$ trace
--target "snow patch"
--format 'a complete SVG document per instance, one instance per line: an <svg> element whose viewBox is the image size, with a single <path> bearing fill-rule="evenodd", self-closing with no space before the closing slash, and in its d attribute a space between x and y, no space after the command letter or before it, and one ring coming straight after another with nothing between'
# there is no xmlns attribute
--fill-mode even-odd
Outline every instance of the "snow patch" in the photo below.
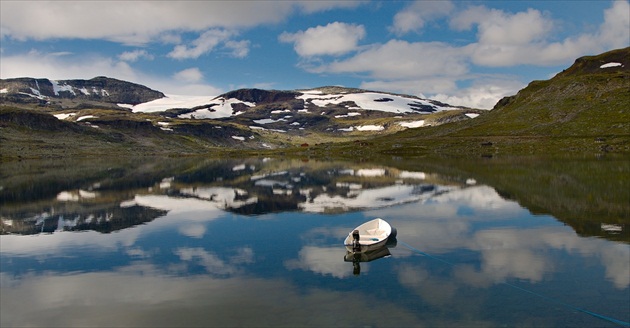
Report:
<svg viewBox="0 0 630 328"><path fill-rule="evenodd" d="M305 101L305 105L309 103L324 107L328 105L337 105L346 102L353 102L359 107L351 107L351 109L375 110L395 113L408 113L419 112L415 107L424 106L432 107L436 111L456 109L448 106L443 107L435 105L423 99L371 92L340 94L329 94L315 93L314 90L303 91L303 94L296 98Z"/></svg>
<svg viewBox="0 0 630 328"><path fill-rule="evenodd" d="M76 96L76 94L72 86L68 85L64 85L59 83L59 81L51 80L50 81L53 87L54 94L59 97L59 93L62 92L69 92Z"/></svg>
<svg viewBox="0 0 630 328"><path fill-rule="evenodd" d="M244 137L240 136L232 136L232 138L237 140L244 141L245 139Z"/></svg>
<svg viewBox="0 0 630 328"><path fill-rule="evenodd" d="M32 93L37 96L41 97L42 96L39 90L32 88L30 88Z"/></svg>
<svg viewBox="0 0 630 328"><path fill-rule="evenodd" d="M119 106L131 109L134 112L159 112L174 108L191 108L208 104L212 102L215 97L201 96L171 95L167 95L164 97L147 102L135 105L121 104L117 104Z"/></svg>
<svg viewBox="0 0 630 328"><path fill-rule="evenodd" d="M246 169L246 165L244 164L239 164L241 165L234 166L232 169L232 171L239 171L244 170Z"/></svg>
<svg viewBox="0 0 630 328"><path fill-rule="evenodd" d="M86 116L82 116L76 119L77 122L80 121L91 118L97 118L97 116L91 115L84 115Z"/></svg>
<svg viewBox="0 0 630 328"><path fill-rule="evenodd" d="M424 126L425 121L423 120L419 120L417 121L399 122L398 124L403 127L408 128L418 128Z"/></svg>
<svg viewBox="0 0 630 328"><path fill-rule="evenodd" d="M311 90L306 90L301 92L304 94L315 95L319 95L323 94L323 91L315 89Z"/></svg>
<svg viewBox="0 0 630 328"><path fill-rule="evenodd" d="M280 119L276 120L268 118L267 119L253 120L254 123L259 124L267 124L274 123L282 121L285 121L285 119Z"/></svg>
<svg viewBox="0 0 630 328"><path fill-rule="evenodd" d="M8 91L9 93L8 88L2 88L4 89L0 89L0 94L4 93L8 93Z"/></svg>
<svg viewBox="0 0 630 328"><path fill-rule="evenodd" d="M611 63L607 63L600 66L600 68L607 68L623 66L623 64L622 63L614 62L609 62Z"/></svg>
<svg viewBox="0 0 630 328"><path fill-rule="evenodd" d="M464 115L470 118L475 118L479 116L481 114L473 113L467 113Z"/></svg>
<svg viewBox="0 0 630 328"><path fill-rule="evenodd" d="M18 92L18 94L22 94L27 96L41 100L46 100L48 97L40 95L33 94L22 92ZM32 90L37 91L37 90L32 89Z"/></svg>
<svg viewBox="0 0 630 328"><path fill-rule="evenodd" d="M357 112L351 112L344 115L336 115L335 118L344 118L356 116L360 116L361 114Z"/></svg>
<svg viewBox="0 0 630 328"><path fill-rule="evenodd" d="M617 224L609 224L601 223L600 226L601 230L605 231L610 232L618 233L623 231L623 227L621 225Z"/></svg>
<svg viewBox="0 0 630 328"><path fill-rule="evenodd" d="M79 199L79 195L71 193L72 192L63 191L58 194L56 198L59 201L78 201Z"/></svg>
<svg viewBox="0 0 630 328"><path fill-rule="evenodd" d="M363 126L358 126L355 128L359 131L380 131L384 130L384 128L383 126L375 125L365 125Z"/></svg>
<svg viewBox="0 0 630 328"><path fill-rule="evenodd" d="M426 178L426 174L423 172L416 172L406 171L402 171L401 173L400 171L399 177L403 179L416 179L423 180Z"/></svg>
<svg viewBox="0 0 630 328"><path fill-rule="evenodd" d="M60 114L52 115L55 117L60 120L64 120L70 117L72 117L76 115L76 113L68 113L64 114Z"/></svg>
<svg viewBox="0 0 630 328"><path fill-rule="evenodd" d="M372 177L384 176L386 172L385 169L381 169L380 168L376 169L361 169L357 170L354 174L355 176Z"/></svg>

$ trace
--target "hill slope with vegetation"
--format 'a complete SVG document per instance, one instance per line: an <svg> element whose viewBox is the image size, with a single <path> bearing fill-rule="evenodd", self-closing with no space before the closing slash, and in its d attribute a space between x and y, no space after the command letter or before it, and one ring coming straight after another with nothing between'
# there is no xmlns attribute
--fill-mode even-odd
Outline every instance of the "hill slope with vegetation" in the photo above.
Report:
<svg viewBox="0 0 630 328"><path fill-rule="evenodd" d="M435 153L454 155L472 155L491 156L501 154L542 154L630 152L630 47L597 55L578 58L570 68L545 81L534 81L515 95L500 100L493 110L473 120L452 123L439 126L403 131L391 136L376 138L367 143L343 145L334 149L340 153L355 156L359 154L378 153L404 155L423 155Z"/></svg>

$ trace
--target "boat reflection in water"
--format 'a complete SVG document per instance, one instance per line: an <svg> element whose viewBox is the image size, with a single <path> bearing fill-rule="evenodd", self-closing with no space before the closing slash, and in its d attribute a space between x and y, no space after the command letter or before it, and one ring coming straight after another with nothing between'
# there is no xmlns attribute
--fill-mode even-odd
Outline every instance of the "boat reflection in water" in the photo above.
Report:
<svg viewBox="0 0 630 328"><path fill-rule="evenodd" d="M383 258L391 256L390 248L395 248L397 244L397 241L395 237L390 237L387 241L382 247L364 252L355 252L347 250L346 254L344 257L344 262L353 262L353 275L360 275L361 268L360 267L360 262L369 262Z"/></svg>

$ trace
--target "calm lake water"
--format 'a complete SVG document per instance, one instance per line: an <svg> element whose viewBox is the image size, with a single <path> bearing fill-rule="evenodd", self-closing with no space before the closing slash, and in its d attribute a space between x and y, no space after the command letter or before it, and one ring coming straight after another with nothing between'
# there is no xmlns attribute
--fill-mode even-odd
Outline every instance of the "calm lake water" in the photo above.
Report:
<svg viewBox="0 0 630 328"><path fill-rule="evenodd" d="M311 160L251 159L214 160L193 158L126 162L113 160L26 162L3 164L0 183L2 234L0 238L0 323L2 327L41 326L132 326L136 327L181 326L356 326L364 327L509 326L614 327L630 323L630 270L628 161L598 159L556 163L450 163L402 162L385 165ZM397 240L371 262L346 262L343 238L357 225L380 216L398 230Z"/></svg>

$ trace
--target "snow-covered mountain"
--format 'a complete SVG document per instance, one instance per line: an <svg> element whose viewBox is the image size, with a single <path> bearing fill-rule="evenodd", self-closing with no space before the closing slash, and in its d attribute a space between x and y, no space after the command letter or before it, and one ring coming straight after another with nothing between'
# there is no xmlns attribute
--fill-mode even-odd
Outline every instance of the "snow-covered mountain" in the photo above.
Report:
<svg viewBox="0 0 630 328"><path fill-rule="evenodd" d="M283 91L275 90L243 89L232 91L216 97L198 97L169 95L149 102L134 105L130 104L117 104L136 113L156 113L172 119L210 119L235 122L252 130L260 131L285 132L306 130L337 133L350 132L381 131L385 130L394 131L407 128L415 128L427 125L435 125L452 121L474 118L483 111L453 106L436 101L413 96L338 87L322 87L312 89ZM427 115L446 111L454 111L458 113L440 121L434 119L427 121Z"/></svg>
<svg viewBox="0 0 630 328"><path fill-rule="evenodd" d="M144 86L99 76L90 80L55 80L26 78L0 80L0 101L4 106L26 109L26 111L4 111L4 121L31 128L41 126L40 121L46 121L44 129L57 125L56 130L70 130L83 135L88 127L91 133L102 133L100 139L110 146L111 140L120 141L124 139L140 146L159 145L159 149L183 149L182 140L190 141L188 149L214 147L264 149L363 139L376 134L390 134L406 129L471 119L481 114L483 110L456 107L436 101L412 96L340 87L324 87L300 90L278 90L240 89L217 96L185 96L167 95ZM65 125L59 126L50 120L49 114ZM13 156L23 156L14 152Z"/></svg>
<svg viewBox="0 0 630 328"><path fill-rule="evenodd" d="M0 80L0 98L3 104L42 110L61 120L89 124L91 119L107 119L103 112L92 114L91 109L116 109L116 120L124 113L129 119L146 114L156 118L154 125L164 131L174 131L173 125L182 127L189 120L216 120L253 133L285 133L302 134L306 132L329 133L354 133L395 132L399 130L474 118L480 114L481 110L453 106L429 99L383 92L331 86L298 90L278 90L240 89L217 96L193 96L167 95L144 86L104 77L99 77L89 80L58 80L23 78ZM457 114L426 119L428 114L450 111ZM232 134L241 141L246 136Z"/></svg>
<svg viewBox="0 0 630 328"><path fill-rule="evenodd" d="M170 95L148 102L134 105L130 104L119 104L119 106L131 109L134 112L162 112L171 109L187 109L189 110L179 114L178 118L212 119L232 117L242 114L251 109L261 105L277 104L281 106L288 103L291 107L284 110L274 112L271 114L294 113L308 113L325 114L320 111L328 109L354 111L347 116L359 116L361 111L377 111L400 115L416 113L430 113L447 110L464 109L463 107L456 107L436 101L405 95L399 95L381 92L337 87L322 87L308 90L284 91L252 89L243 89L234 91L215 97L203 97Z"/></svg>

